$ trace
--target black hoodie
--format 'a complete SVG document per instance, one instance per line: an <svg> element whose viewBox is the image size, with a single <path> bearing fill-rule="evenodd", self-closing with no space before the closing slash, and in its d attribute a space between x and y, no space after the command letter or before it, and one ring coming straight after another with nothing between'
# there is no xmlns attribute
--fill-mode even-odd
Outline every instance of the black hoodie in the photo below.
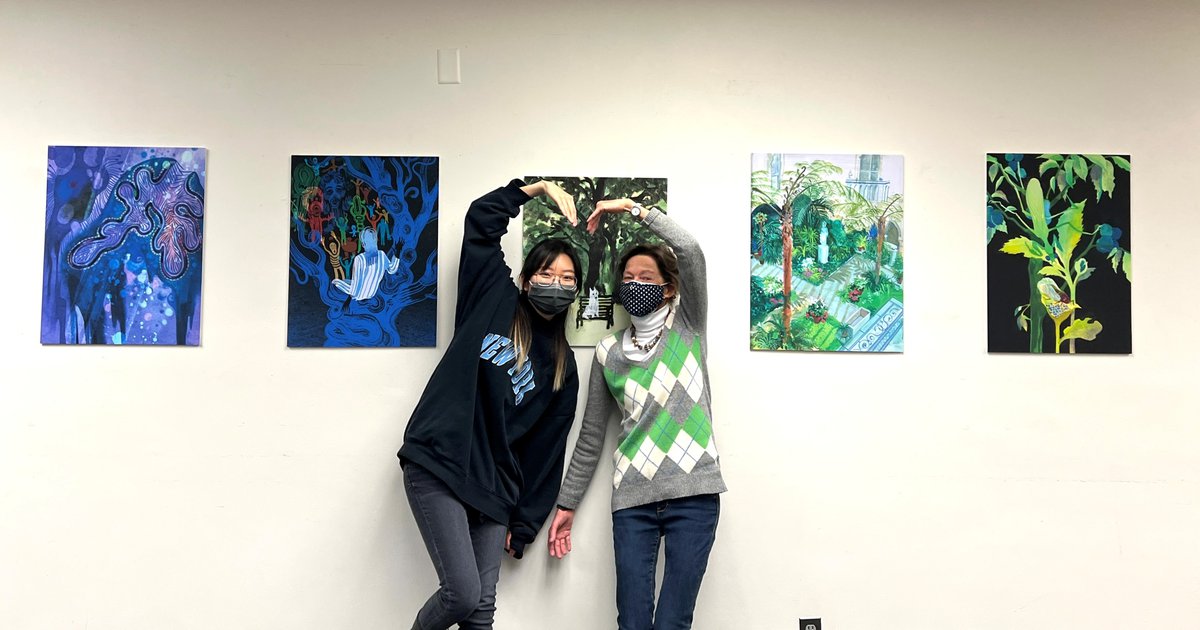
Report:
<svg viewBox="0 0 1200 630"><path fill-rule="evenodd" d="M454 335L448 348L431 377L409 421L398 458L422 466L448 485L462 502L497 522L508 524L514 554L520 559L525 545L532 542L554 504L561 480L566 440L573 421L578 393L578 374L573 354L568 355L567 376L560 392L553 391L555 365L553 347L555 328L563 326L563 315L549 322L533 311L512 280L512 271L505 263L499 240L529 197L520 188L524 183L515 179L507 186L493 191L474 201L466 214L460 266ZM517 370L517 354L510 338L510 328L517 308L529 308L533 339L524 368Z"/></svg>

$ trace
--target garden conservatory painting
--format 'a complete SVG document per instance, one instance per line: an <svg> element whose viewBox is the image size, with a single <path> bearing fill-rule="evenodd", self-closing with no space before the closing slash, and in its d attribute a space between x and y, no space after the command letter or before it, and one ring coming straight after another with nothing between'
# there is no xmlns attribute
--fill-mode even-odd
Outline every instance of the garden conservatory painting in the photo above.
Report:
<svg viewBox="0 0 1200 630"><path fill-rule="evenodd" d="M1063 354L1092 353L1127 354L1132 352L1131 323L1130 156L1089 154L994 154L987 155L987 238L988 352L1048 353Z"/></svg>
<svg viewBox="0 0 1200 630"><path fill-rule="evenodd" d="M903 352L903 288L904 262L903 229L904 193L902 156L863 154L753 154L750 209L751 261L750 347L756 350L797 350L857 352Z"/></svg>
<svg viewBox="0 0 1200 630"><path fill-rule="evenodd" d="M200 341L202 254L205 194L206 150L201 148L144 148L81 146L50 146L48 152L41 343L49 344L142 345L198 345Z"/></svg>
<svg viewBox="0 0 1200 630"><path fill-rule="evenodd" d="M601 222L593 235L586 231L586 220L594 210L597 202L607 199L630 198L647 208L654 207L667 213L667 180L662 178L584 177L564 177L543 176L524 178L528 182L547 180L556 183L574 198L579 220L578 226L571 226L557 209L550 206L549 196L539 196L523 205L523 253L527 254L532 247L545 238L564 238L571 242L579 256L583 271L579 277L578 298L568 312L567 339L572 346L593 346L605 336L629 326L628 314L613 300L616 288L613 268L625 251L637 243L662 242L639 222L626 214L615 215Z"/></svg>
<svg viewBox="0 0 1200 630"><path fill-rule="evenodd" d="M436 345L437 231L439 187L439 160L429 157L293 156L291 166L289 306L288 310L288 347L377 347L432 346Z"/></svg>

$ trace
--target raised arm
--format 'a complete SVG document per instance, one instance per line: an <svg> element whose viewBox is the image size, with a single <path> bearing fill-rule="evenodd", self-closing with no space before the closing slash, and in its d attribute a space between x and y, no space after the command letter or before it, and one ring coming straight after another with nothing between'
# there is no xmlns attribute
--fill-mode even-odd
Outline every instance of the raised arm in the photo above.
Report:
<svg viewBox="0 0 1200 630"><path fill-rule="evenodd" d="M505 262L499 239L507 232L509 222L519 214L522 205L533 197L543 194L548 194L572 225L577 222L573 200L556 185L543 181L530 184L514 179L506 186L492 191L471 203L466 215L459 271L458 298L456 310L456 325L461 322L465 310L484 289L499 281L510 281L512 272Z"/></svg>
<svg viewBox="0 0 1200 630"><path fill-rule="evenodd" d="M703 330L707 323L707 301L706 262L703 252L695 238L664 213L652 207L644 216L643 222L651 231L661 238L672 248L678 260L682 286L678 287L680 314L686 322Z"/></svg>
<svg viewBox="0 0 1200 630"><path fill-rule="evenodd" d="M650 208L634 217L671 247L678 259L682 286L676 288L679 295L679 315L689 324L702 330L707 326L707 299L706 264L703 252L694 237L657 208ZM636 203L629 199L617 199L598 202L595 211L588 218L588 230L593 233L605 215L616 213L627 213Z"/></svg>
<svg viewBox="0 0 1200 630"><path fill-rule="evenodd" d="M522 190L523 182L513 179L507 186L493 190L472 202L466 214L459 270L456 316L456 326L461 322L468 306L474 302L479 293L497 281L511 279L511 271L505 263L499 240L507 231L509 221L519 213L522 204L531 198Z"/></svg>

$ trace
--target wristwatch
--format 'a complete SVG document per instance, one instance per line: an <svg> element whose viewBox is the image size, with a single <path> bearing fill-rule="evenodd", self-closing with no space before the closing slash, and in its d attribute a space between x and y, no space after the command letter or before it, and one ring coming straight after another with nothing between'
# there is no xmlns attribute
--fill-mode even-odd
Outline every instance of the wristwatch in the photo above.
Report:
<svg viewBox="0 0 1200 630"><path fill-rule="evenodd" d="M635 218L639 218L646 212L643 206L635 203L629 210L630 215Z"/></svg>

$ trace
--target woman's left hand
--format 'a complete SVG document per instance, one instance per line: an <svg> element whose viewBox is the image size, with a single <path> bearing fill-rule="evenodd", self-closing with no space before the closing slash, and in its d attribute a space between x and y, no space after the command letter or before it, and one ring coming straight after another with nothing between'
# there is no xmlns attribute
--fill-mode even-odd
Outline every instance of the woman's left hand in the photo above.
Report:
<svg viewBox="0 0 1200 630"><path fill-rule="evenodd" d="M571 540L570 535L573 523L574 511L557 508L548 535L548 543L549 555L562 560L571 550Z"/></svg>
<svg viewBox="0 0 1200 630"><path fill-rule="evenodd" d="M594 233L599 226L603 215L614 213L622 213L626 212L636 204L631 199L623 198L624 199L604 200L597 202L594 212L588 217L587 224L587 232Z"/></svg>
<svg viewBox="0 0 1200 630"><path fill-rule="evenodd" d="M515 557L515 551L511 547L511 531L506 533L505 544L504 548L510 557Z"/></svg>
<svg viewBox="0 0 1200 630"><path fill-rule="evenodd" d="M550 198L554 205L558 208L563 215L573 227L578 224L577 212L575 207L574 198L555 183L550 181L543 181L544 187L544 194Z"/></svg>
<svg viewBox="0 0 1200 630"><path fill-rule="evenodd" d="M551 204L557 208L572 226L576 226L578 222L578 216L573 197L560 186L551 181L541 180L534 183L521 186L520 190L530 197L543 195L548 196Z"/></svg>

